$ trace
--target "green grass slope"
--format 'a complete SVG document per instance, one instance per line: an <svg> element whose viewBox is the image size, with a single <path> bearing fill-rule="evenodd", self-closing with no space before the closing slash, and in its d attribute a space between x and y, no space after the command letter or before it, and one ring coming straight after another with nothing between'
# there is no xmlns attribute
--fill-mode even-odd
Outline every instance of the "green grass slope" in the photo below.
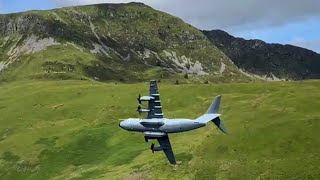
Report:
<svg viewBox="0 0 320 180"><path fill-rule="evenodd" d="M187 85L159 84L164 113L166 117L178 117L195 118L204 113L216 94L223 94L220 112L230 134L222 134L212 123L200 129L170 136L178 164L174 166L169 165L162 152L153 154L149 151L150 144L144 142L143 134L128 132L118 127L119 118L138 117L135 109L137 104L135 98L138 93L146 94L148 90L148 83L130 84L108 84L86 81L25 81L2 84L0 88L0 179L138 179L316 179L320 178L320 160L319 155L320 143L319 136L320 102L319 81L275 83L255 83L207 85L203 84Z"/></svg>
<svg viewBox="0 0 320 180"><path fill-rule="evenodd" d="M143 81L152 78L170 79L177 74L182 79L185 73L200 75L206 75L217 81L244 81L250 79L239 72L237 68L226 55L210 42L202 32L178 18L163 12L154 9L141 3L130 3L126 4L102 4L64 8L45 11L31 11L20 13L4 15L0 15L0 62L9 66L1 74L7 79L15 80L28 79L93 79L101 81L115 80L119 81Z"/></svg>

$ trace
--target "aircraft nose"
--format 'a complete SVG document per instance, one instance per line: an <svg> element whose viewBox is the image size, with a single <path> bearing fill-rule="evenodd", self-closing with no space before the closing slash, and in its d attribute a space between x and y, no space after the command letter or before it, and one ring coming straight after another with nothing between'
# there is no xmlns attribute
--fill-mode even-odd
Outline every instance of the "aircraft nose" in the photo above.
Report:
<svg viewBox="0 0 320 180"><path fill-rule="evenodd" d="M123 129L127 130L131 129L131 124L130 119L125 119L127 120L122 121L119 123L119 127L121 127Z"/></svg>
<svg viewBox="0 0 320 180"><path fill-rule="evenodd" d="M125 121L121 121L119 124L119 128L120 127L123 129L127 130L129 128L129 124L128 120L123 120Z"/></svg>
<svg viewBox="0 0 320 180"><path fill-rule="evenodd" d="M124 122L123 121L119 123L119 127L124 128Z"/></svg>

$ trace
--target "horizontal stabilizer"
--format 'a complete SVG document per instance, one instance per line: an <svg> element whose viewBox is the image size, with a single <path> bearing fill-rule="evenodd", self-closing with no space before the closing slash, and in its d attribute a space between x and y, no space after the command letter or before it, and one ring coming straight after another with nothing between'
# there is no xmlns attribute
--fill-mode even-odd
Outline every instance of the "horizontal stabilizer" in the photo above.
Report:
<svg viewBox="0 0 320 180"><path fill-rule="evenodd" d="M222 122L220 118L218 117L212 120L212 121L223 133L227 133L227 131Z"/></svg>
<svg viewBox="0 0 320 180"><path fill-rule="evenodd" d="M201 116L196 119L196 121L199 121L197 122L205 124L208 123L210 121L211 121L218 117L220 114L205 114Z"/></svg>
<svg viewBox="0 0 320 180"><path fill-rule="evenodd" d="M227 131L222 122L220 118L219 119L220 114L218 114L219 109L221 100L221 95L218 96L217 95L213 102L210 106L205 114L197 118L196 121L199 121L197 122L205 124L208 123L210 121L212 121L223 133L227 133Z"/></svg>

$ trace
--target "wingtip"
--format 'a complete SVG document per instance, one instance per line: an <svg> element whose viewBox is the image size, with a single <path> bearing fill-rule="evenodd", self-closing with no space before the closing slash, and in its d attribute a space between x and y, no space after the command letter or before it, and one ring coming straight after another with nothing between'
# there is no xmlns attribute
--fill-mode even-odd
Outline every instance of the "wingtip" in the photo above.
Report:
<svg viewBox="0 0 320 180"><path fill-rule="evenodd" d="M226 134L227 134L229 133L225 130L221 131Z"/></svg>
<svg viewBox="0 0 320 180"><path fill-rule="evenodd" d="M217 99L221 99L222 97L222 95L218 95L214 98Z"/></svg>

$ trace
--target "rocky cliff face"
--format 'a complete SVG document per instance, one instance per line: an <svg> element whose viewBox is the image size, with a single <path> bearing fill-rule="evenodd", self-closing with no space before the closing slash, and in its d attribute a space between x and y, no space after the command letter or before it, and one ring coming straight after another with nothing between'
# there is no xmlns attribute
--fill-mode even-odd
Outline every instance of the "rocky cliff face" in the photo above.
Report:
<svg viewBox="0 0 320 180"><path fill-rule="evenodd" d="M105 4L65 8L48 11L34 11L0 16L0 68L2 76L10 79L31 78L59 78L66 79L73 78L80 79L87 78L104 81L109 80L143 80L151 78L160 78L181 77L186 73L199 77L206 76L216 80L229 81L246 79L226 55L208 40L200 31L179 19L170 15L155 10L141 3L131 3L127 4Z"/></svg>
<svg viewBox="0 0 320 180"><path fill-rule="evenodd" d="M211 31L203 31L203 32L213 44L223 51L235 64L239 68L257 77L257 74L264 79L276 80L291 79L295 80L304 79L311 79L320 78L320 55L312 51L302 48L290 45L273 44L269 44L259 40L247 40L234 37L223 31L219 30L213 30Z"/></svg>

